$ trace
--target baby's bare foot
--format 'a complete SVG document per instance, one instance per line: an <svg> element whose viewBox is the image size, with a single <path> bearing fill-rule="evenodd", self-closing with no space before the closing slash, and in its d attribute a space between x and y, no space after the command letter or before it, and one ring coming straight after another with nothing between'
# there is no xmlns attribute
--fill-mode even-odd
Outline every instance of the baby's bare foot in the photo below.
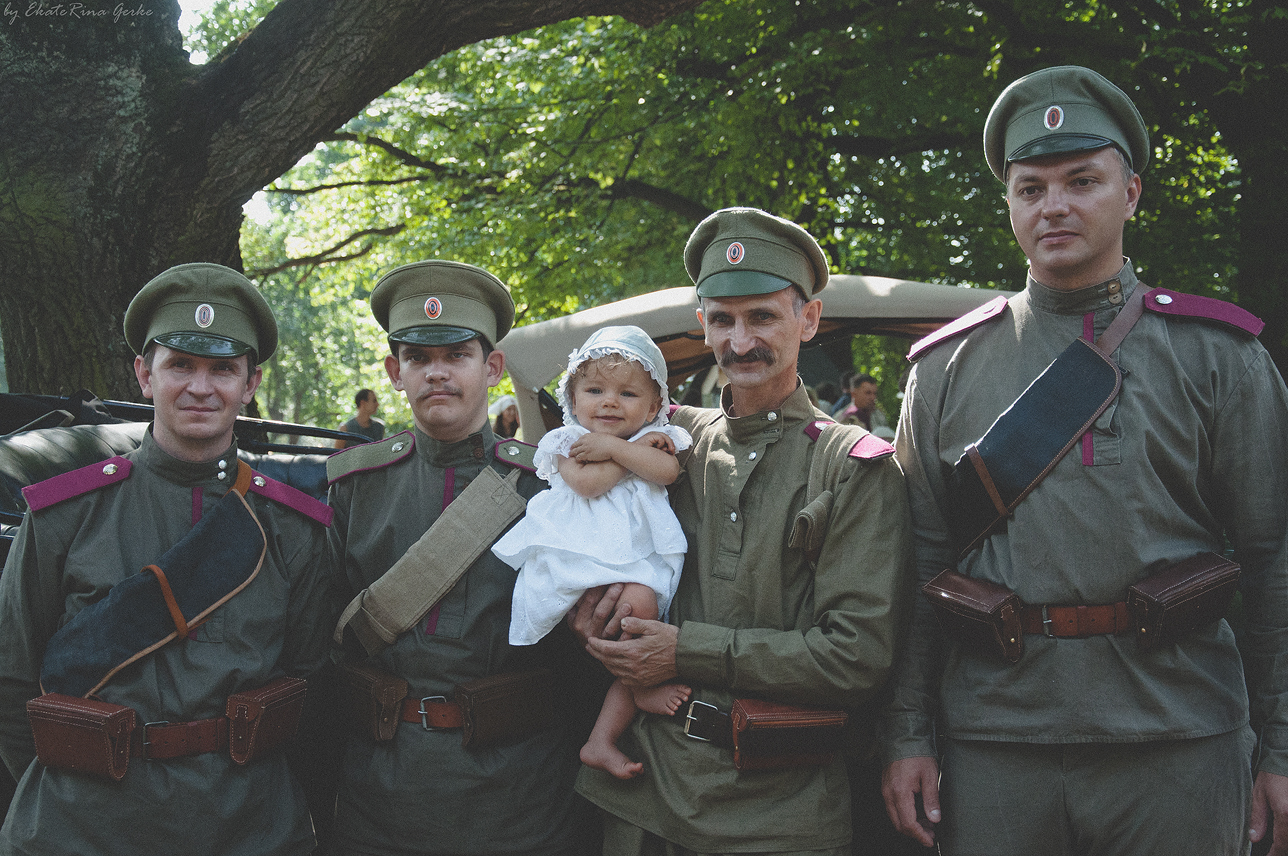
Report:
<svg viewBox="0 0 1288 856"><path fill-rule="evenodd" d="M637 708L647 712L664 715L674 714L684 702L688 700L691 694L691 688L685 685L670 683L644 689L632 690Z"/></svg>
<svg viewBox="0 0 1288 856"><path fill-rule="evenodd" d="M580 749L580 760L587 766L605 771L622 780L627 780L637 776L643 771L643 763L632 761L613 744L597 741L593 737Z"/></svg>

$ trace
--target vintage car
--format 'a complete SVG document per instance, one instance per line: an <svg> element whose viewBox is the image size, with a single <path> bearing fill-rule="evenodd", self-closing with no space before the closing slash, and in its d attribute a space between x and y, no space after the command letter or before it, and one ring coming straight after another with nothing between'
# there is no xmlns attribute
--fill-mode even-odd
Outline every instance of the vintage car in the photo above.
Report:
<svg viewBox="0 0 1288 856"><path fill-rule="evenodd" d="M512 330L501 342L520 408L520 439L535 444L546 431L563 423L559 407L546 388L564 372L569 354L582 344L593 331L608 325L634 324L649 332L666 357L672 394L695 375L709 385L713 377L714 357L705 344L696 316L697 294L692 286L673 288L634 297ZM841 353L848 364L849 340L856 334L895 336L915 340L1005 292L877 277L838 274L819 295L824 308L819 332L802 352L802 367L820 352Z"/></svg>

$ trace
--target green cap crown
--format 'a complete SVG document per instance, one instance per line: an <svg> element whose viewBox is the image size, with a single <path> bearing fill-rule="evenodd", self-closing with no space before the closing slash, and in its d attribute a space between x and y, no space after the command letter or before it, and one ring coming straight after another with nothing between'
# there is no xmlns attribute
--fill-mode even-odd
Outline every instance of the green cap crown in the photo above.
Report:
<svg viewBox="0 0 1288 856"><path fill-rule="evenodd" d="M131 301L124 317L124 331L127 342L136 354L141 354L153 341L175 350L202 357L235 357L252 352L254 364L262 363L272 355L277 346L278 330L271 308L255 286L243 275L227 267L211 263L190 263L172 267L150 280Z"/></svg>
<svg viewBox="0 0 1288 856"><path fill-rule="evenodd" d="M1045 155L1092 150L1114 145L1127 156L1134 172L1141 172L1148 161L1150 146L1144 122L1134 104L1123 91L1098 73L1080 66L1059 66L1045 69L1018 79L1005 89L995 102L986 121L984 136L984 149L990 169L998 179L1004 181L1009 163Z"/></svg>
<svg viewBox="0 0 1288 856"><path fill-rule="evenodd" d="M829 276L827 258L813 237L798 225L758 209L741 207L721 209L704 219L689 237L684 253L686 270L696 286L698 297L733 297L772 293L792 285L799 287L808 298L826 286Z"/></svg>
<svg viewBox="0 0 1288 856"><path fill-rule="evenodd" d="M427 260L401 266L384 275L376 284L370 299L373 314L392 342L432 346L453 344L481 336L491 347L508 332L513 322L515 308L508 289L497 277L474 265L442 260Z"/></svg>

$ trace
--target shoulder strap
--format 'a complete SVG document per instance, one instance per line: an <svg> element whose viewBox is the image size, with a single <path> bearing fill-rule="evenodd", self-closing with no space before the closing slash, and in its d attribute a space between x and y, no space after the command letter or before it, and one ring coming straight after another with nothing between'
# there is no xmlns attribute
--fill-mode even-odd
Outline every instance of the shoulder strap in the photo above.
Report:
<svg viewBox="0 0 1288 856"><path fill-rule="evenodd" d="M21 492L30 510L37 511L115 483L123 481L130 475L132 463L124 457L116 456L100 462L70 471L22 488Z"/></svg>
<svg viewBox="0 0 1288 856"><path fill-rule="evenodd" d="M503 478L490 466L484 468L457 498L451 502L429 529L378 579L354 598L343 611L334 631L335 642L341 643L345 627L350 627L369 655L376 655L418 622L455 584L476 560L526 508L526 501L517 488L522 469L514 468Z"/></svg>
<svg viewBox="0 0 1288 856"><path fill-rule="evenodd" d="M411 455L415 447L415 437L411 431L404 431L378 442L358 445L331 455L327 460L326 465L328 484L333 484L340 479L352 474L385 467L402 460Z"/></svg>
<svg viewBox="0 0 1288 856"><path fill-rule="evenodd" d="M1008 305L1007 297L999 296L941 327L937 330L914 343L907 356L908 362L914 362L937 345L984 323L1001 317Z"/></svg>
<svg viewBox="0 0 1288 856"><path fill-rule="evenodd" d="M505 439L496 445L495 460L499 463L524 470L531 473L535 473L536 469L534 457L537 450L536 446L513 439Z"/></svg>
<svg viewBox="0 0 1288 856"><path fill-rule="evenodd" d="M292 509L326 526L330 526L334 515L334 510L324 503L289 485L266 476L258 472L253 472L250 482L249 492L265 497Z"/></svg>
<svg viewBox="0 0 1288 856"><path fill-rule="evenodd" d="M1222 300L1177 292L1161 287L1150 290L1145 296L1145 306L1148 310L1164 315L1194 318L1217 322L1256 337L1264 329L1265 323L1260 318L1233 304Z"/></svg>

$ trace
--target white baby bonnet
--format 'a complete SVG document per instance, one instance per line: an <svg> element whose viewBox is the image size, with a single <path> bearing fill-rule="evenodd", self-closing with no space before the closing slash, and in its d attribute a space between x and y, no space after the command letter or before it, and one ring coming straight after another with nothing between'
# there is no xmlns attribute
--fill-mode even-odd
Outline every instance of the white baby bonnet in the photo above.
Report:
<svg viewBox="0 0 1288 856"><path fill-rule="evenodd" d="M557 387L557 400L563 410L563 423L568 426L579 424L572 412L567 389L569 379L580 365L587 361L611 354L618 354L643 366L658 385L663 404L654 420L645 428L657 428L668 424L667 411L669 392L667 385L666 362L659 348L641 328L631 325L604 327L592 334L583 345L570 354L566 372Z"/></svg>

